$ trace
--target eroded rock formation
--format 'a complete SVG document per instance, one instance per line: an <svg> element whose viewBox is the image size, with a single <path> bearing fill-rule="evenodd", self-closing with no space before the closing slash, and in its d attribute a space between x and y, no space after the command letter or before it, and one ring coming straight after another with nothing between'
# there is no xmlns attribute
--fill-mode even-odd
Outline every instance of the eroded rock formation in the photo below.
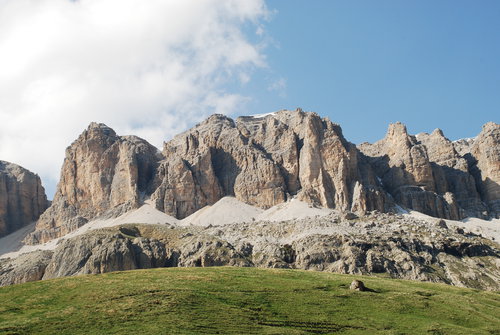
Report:
<svg viewBox="0 0 500 335"><path fill-rule="evenodd" d="M49 205L39 177L33 173L17 165L0 160L0 237L8 234L32 222L36 221Z"/></svg>
<svg viewBox="0 0 500 335"><path fill-rule="evenodd" d="M52 251L45 250L43 251L35 251L31 253L23 254L13 259L0 259L0 286L4 286L8 285L17 284L33 281L42 280L47 266L51 260L53 253Z"/></svg>
<svg viewBox="0 0 500 335"><path fill-rule="evenodd" d="M470 153L472 157L473 165L471 170L475 177L481 194L491 213L496 213L497 218L500 214L500 125L490 122L484 125L481 132L474 141Z"/></svg>
<svg viewBox="0 0 500 335"><path fill-rule="evenodd" d="M161 163L157 177L159 186L152 196L158 208L179 218L187 216L203 206L212 204L223 196L234 196L240 201L263 208L268 208L284 201L291 196L326 207L363 212L376 209L383 211L389 207L388 201L371 168L363 159L354 145L346 141L339 126L315 114L298 111L283 111L264 117L241 117L234 121L226 116L214 115L192 129L165 143L163 153L165 160Z"/></svg>
<svg viewBox="0 0 500 335"><path fill-rule="evenodd" d="M144 140L134 136L119 136L110 128L102 124L92 123L67 150L55 196L51 206L40 218L36 226L36 231L27 238L26 242L33 244L44 242L54 238L62 236L76 229L97 216L106 214L116 216L128 210L138 207L142 201L141 197L148 191L149 184L154 177L157 163L160 157L157 149Z"/></svg>
<svg viewBox="0 0 500 335"><path fill-rule="evenodd" d="M396 204L438 217L456 219L468 216L486 217L499 215L499 126L492 123L486 125L476 140L452 144L439 129L431 134L409 135L404 125L397 123L390 126L385 139L373 144L364 143L358 147L344 139L340 126L316 114L299 110L283 111L262 116L240 117L235 120L222 115L213 115L203 122L165 143L162 153L142 139L132 136L119 136L106 125L93 123L67 150L56 195L52 205L40 219L35 232L25 240L29 243L39 243L64 235L98 216L115 216L138 206L147 198L161 211L181 219L208 205L212 205L224 196L233 196L245 203L267 209L292 197L321 206L363 214L373 210L384 212L392 210Z"/></svg>
<svg viewBox="0 0 500 335"><path fill-rule="evenodd" d="M394 198L397 204L434 216L451 219L460 219L467 216L474 216L483 218L496 217L500 214L497 207L500 195L498 188L500 156L500 135L499 126L493 123L487 124L476 140L452 142L445 137L441 130L437 129L430 134L422 133L415 136L409 135L404 125L400 123L390 125L385 138L373 144L363 143L358 147L368 158L385 188Z"/></svg>

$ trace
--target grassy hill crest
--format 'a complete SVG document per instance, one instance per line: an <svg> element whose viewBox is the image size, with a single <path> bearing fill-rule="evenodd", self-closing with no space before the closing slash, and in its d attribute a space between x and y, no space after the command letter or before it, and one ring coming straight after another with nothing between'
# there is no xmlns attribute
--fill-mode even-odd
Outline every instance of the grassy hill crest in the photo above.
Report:
<svg viewBox="0 0 500 335"><path fill-rule="evenodd" d="M162 268L55 279L0 288L0 334L255 334L500 334L500 293L461 288L445 285L363 276L343 275L310 271L249 268L215 267L211 268ZM375 292L360 292L349 290L349 285L353 279L360 279Z"/></svg>

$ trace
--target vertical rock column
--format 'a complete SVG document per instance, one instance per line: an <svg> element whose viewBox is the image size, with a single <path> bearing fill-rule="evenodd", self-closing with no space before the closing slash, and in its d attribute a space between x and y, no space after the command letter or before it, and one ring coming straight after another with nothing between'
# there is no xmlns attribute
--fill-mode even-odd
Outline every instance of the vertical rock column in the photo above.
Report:
<svg viewBox="0 0 500 335"><path fill-rule="evenodd" d="M39 177L33 173L17 165L0 160L0 237L9 234L38 219L48 206L48 202Z"/></svg>

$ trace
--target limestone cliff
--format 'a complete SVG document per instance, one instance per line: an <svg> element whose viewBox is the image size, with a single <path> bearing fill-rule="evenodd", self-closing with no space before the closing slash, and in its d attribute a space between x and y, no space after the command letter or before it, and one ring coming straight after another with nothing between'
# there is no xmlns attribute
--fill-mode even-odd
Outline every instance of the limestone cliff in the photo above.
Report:
<svg viewBox="0 0 500 335"><path fill-rule="evenodd" d="M375 209L383 211L389 207L387 199L371 168L363 159L354 145L346 141L339 126L315 114L298 110L280 112L260 117L240 117L235 121L223 115L214 115L192 129L164 144L163 154L165 158L161 164L157 178L158 187L152 196L158 208L181 219L206 205L212 204L223 196L229 195L249 204L265 208L281 203L291 196L326 207L362 212Z"/></svg>
<svg viewBox="0 0 500 335"><path fill-rule="evenodd" d="M36 221L43 212L48 206L48 202L39 177L33 173L17 165L0 160L0 237L8 234L32 222Z"/></svg>
<svg viewBox="0 0 500 335"><path fill-rule="evenodd" d="M36 226L36 231L27 237L26 242L31 244L45 242L51 239L62 236L74 230L99 215L118 215L130 209L138 207L141 202L141 198L148 190L149 183L154 177L159 156L158 150L144 140L134 136L117 136L113 130L103 124L92 123L67 150L55 196L51 206L40 218Z"/></svg>
<svg viewBox="0 0 500 335"><path fill-rule="evenodd" d="M206 205L214 203L225 195L232 195L249 204L264 207L270 207L285 200L285 194L284 181L277 165L239 133L233 120L221 115L214 115L204 122L191 130L176 137L164 145L163 154L165 158L160 165L158 177L159 186L152 196L158 208L181 219L185 217Z"/></svg>
<svg viewBox="0 0 500 335"><path fill-rule="evenodd" d="M373 144L365 143L357 146L368 158L385 188L394 198L397 204L434 216L451 219L460 219L467 216L484 217L498 217L500 197L499 185L500 137L499 126L493 123L486 124L476 140L463 140L453 143L446 138L441 130L437 129L430 134L422 133L415 136L409 135L404 125L400 123L390 125L385 138Z"/></svg>
<svg viewBox="0 0 500 335"><path fill-rule="evenodd" d="M475 140L471 148L472 164L471 170L475 177L480 192L483 199L487 205L490 212L496 217L500 217L500 125L491 122L484 125L482 130Z"/></svg>
<svg viewBox="0 0 500 335"><path fill-rule="evenodd" d="M436 193L443 195L452 194L458 206L462 211L458 217L471 216L482 217L487 209L480 196L477 190L475 179L470 172L467 160L457 152L453 143L445 137L443 133L440 129L436 129L433 133L429 134L423 133L417 135L417 140L421 142L426 148L427 154L432 167L433 177L436 187Z"/></svg>

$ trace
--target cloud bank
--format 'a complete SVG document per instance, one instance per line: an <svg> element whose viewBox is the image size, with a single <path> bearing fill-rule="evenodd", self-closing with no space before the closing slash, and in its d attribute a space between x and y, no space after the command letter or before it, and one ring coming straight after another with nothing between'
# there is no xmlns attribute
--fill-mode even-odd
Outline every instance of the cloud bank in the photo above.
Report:
<svg viewBox="0 0 500 335"><path fill-rule="evenodd" d="M265 60L258 44L250 41L246 33L252 26L257 38L262 32L261 22L269 15L263 0L77 0L0 0L0 159L17 163L41 175L50 197L64 157L64 149L92 121L104 122L121 134L135 134L160 147L163 141L213 112L230 114L245 102L246 98L227 88L229 83L245 84L251 79L252 69L265 66Z"/></svg>

